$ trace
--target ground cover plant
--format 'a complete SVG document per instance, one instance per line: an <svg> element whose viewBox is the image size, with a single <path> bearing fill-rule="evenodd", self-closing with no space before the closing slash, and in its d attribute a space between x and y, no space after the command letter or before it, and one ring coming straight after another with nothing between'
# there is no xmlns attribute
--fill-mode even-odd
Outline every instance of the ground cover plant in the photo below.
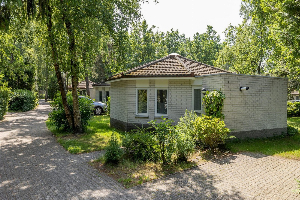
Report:
<svg viewBox="0 0 300 200"><path fill-rule="evenodd" d="M233 152L240 152L247 151L261 153L268 155L274 156L278 156L288 158L300 160L300 117L292 117L288 118L288 131L289 135L285 136L277 136L272 138L258 139L252 139L240 141L228 142L225 146Z"/></svg>

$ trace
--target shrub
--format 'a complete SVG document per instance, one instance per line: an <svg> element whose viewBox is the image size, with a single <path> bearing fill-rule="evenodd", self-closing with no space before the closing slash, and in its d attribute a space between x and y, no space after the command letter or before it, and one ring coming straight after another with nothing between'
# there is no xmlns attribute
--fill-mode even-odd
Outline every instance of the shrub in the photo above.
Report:
<svg viewBox="0 0 300 200"><path fill-rule="evenodd" d="M296 128L292 126L288 125L287 130L287 135L291 136L295 135L299 133L299 130Z"/></svg>
<svg viewBox="0 0 300 200"><path fill-rule="evenodd" d="M176 130L182 133L188 134L194 138L196 134L195 131L194 122L198 116L195 111L190 111L186 110L185 113L185 115L180 118L178 124L176 126Z"/></svg>
<svg viewBox="0 0 300 200"><path fill-rule="evenodd" d="M163 121L157 124L155 119L153 122L153 120L149 122L155 130L153 133L157 140L160 154L160 158L162 161L164 165L171 163L172 159L172 155L174 154L176 150L175 148L176 142L176 138L175 129L172 125L173 120L168 120L162 117Z"/></svg>
<svg viewBox="0 0 300 200"><path fill-rule="evenodd" d="M225 95L220 91L210 91L212 92L207 91L205 96L203 98L204 103L205 107L205 111L206 115L215 117L220 118L224 118L224 116L222 113L222 111L224 103Z"/></svg>
<svg viewBox="0 0 300 200"><path fill-rule="evenodd" d="M147 129L143 128L140 128L128 134L126 134L123 140L122 146L125 147L125 155L135 161L157 161L159 155L158 144L154 137L151 133L149 133Z"/></svg>
<svg viewBox="0 0 300 200"><path fill-rule="evenodd" d="M300 102L287 102L287 113L288 117L296 117L300 116Z"/></svg>
<svg viewBox="0 0 300 200"><path fill-rule="evenodd" d="M58 129L62 128L64 130L68 131L72 131L72 127L70 127L66 117L65 111L62 103L62 99L60 94L57 95L57 96L51 104L52 110L49 114L49 119L52 125L53 124ZM91 117L92 109L93 111L92 101L87 98L80 98L79 101L79 108L81 117L81 121L83 129L86 130L86 128ZM67 98L67 102L71 112L72 118L73 116L73 100L72 93L68 91Z"/></svg>
<svg viewBox="0 0 300 200"><path fill-rule="evenodd" d="M0 120L2 120L7 111L8 107L9 97L10 93L10 89L7 87L6 83L2 83L1 78L2 80L2 76L0 76Z"/></svg>
<svg viewBox="0 0 300 200"><path fill-rule="evenodd" d="M110 112L110 97L107 97L106 106L107 104L107 113L109 116Z"/></svg>
<svg viewBox="0 0 300 200"><path fill-rule="evenodd" d="M120 161L124 153L122 149L120 147L120 143L119 145L118 139L115 134L112 134L111 138L108 143L110 144L106 147L106 151L104 157L105 163L107 164L111 163L112 164L118 164Z"/></svg>
<svg viewBox="0 0 300 200"><path fill-rule="evenodd" d="M176 155L177 161L187 161L189 156L194 152L195 147L195 143L191 135L185 133L178 130L177 129L176 140Z"/></svg>
<svg viewBox="0 0 300 200"><path fill-rule="evenodd" d="M35 108L38 104L38 96L36 92L33 92L28 90L20 89L16 89L18 90L14 90L10 98L9 105L9 109L15 111L21 111L23 112L31 110Z"/></svg>
<svg viewBox="0 0 300 200"><path fill-rule="evenodd" d="M195 131L198 142L199 142L205 146L210 148L214 148L218 146L220 144L224 144L226 138L227 138L229 131L229 129L225 127L225 123L219 118L214 118L210 116L207 116L203 115L203 116L196 118L195 123L194 121Z"/></svg>

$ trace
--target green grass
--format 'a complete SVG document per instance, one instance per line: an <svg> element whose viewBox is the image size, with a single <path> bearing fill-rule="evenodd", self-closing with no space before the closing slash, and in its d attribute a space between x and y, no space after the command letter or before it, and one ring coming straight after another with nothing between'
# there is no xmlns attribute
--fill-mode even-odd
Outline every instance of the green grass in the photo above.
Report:
<svg viewBox="0 0 300 200"><path fill-rule="evenodd" d="M71 153L77 154L80 153L84 153L101 150L105 149L112 134L115 133L117 137L121 137L119 136L124 133L122 132L110 127L110 120L109 116L105 115L95 116L91 119L87 129L86 133L81 135L76 135L69 133L64 132L55 128L55 126L51 125L49 121L46 122L48 128L56 137L58 142L67 150Z"/></svg>
<svg viewBox="0 0 300 200"><path fill-rule="evenodd" d="M268 155L277 156L294 159L300 160L300 134L298 131L298 133L292 136L279 136L271 138L261 139L252 139L232 142L228 142L226 146L234 153L239 152L243 152L247 151L261 153ZM292 118L288 118L288 125L297 129L300 130L300 117L290 117Z"/></svg>

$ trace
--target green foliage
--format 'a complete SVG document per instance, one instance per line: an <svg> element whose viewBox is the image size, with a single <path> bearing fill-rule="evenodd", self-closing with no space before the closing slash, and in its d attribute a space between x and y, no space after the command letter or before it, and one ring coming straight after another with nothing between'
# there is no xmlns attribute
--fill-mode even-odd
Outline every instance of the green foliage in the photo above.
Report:
<svg viewBox="0 0 300 200"><path fill-rule="evenodd" d="M193 36L193 41L191 41L190 52L190 57L195 60L206 64L213 65L214 62L217 58L218 52L221 50L220 37L214 29L213 31L213 27L208 25L207 27L207 31L206 32L201 34L197 33Z"/></svg>
<svg viewBox="0 0 300 200"><path fill-rule="evenodd" d="M177 161L187 161L189 156L194 152L195 147L195 143L191 135L182 131L176 127L176 149L175 147L176 153L176 157Z"/></svg>
<svg viewBox="0 0 300 200"><path fill-rule="evenodd" d="M290 125L288 125L287 130L287 134L291 136L295 135L299 133L299 130L297 128Z"/></svg>
<svg viewBox="0 0 300 200"><path fill-rule="evenodd" d="M110 144L106 147L106 153L105 151L104 159L106 164L118 164L120 161L124 153L120 146L118 139L114 133L111 137L111 138L108 143Z"/></svg>
<svg viewBox="0 0 300 200"><path fill-rule="evenodd" d="M107 97L106 106L107 104L107 113L109 116L110 112L110 108L111 105L110 101L111 103L111 98L109 97Z"/></svg>
<svg viewBox="0 0 300 200"><path fill-rule="evenodd" d="M49 114L49 119L51 123L51 124L55 125L57 129L63 128L61 129L65 130L72 131L72 129L69 125L68 120L67 122L65 111L63 107L62 100L62 99L59 92L57 96L51 104L52 110ZM81 121L83 129L86 130L86 128L91 117L92 109L93 111L92 101L87 98L80 98L79 101L79 108L81 117ZM73 98L71 93L70 91L67 95L67 100L72 116L73 114Z"/></svg>
<svg viewBox="0 0 300 200"><path fill-rule="evenodd" d="M218 118L203 115L202 117L198 117L194 122L196 136L198 141L199 142L205 146L210 148L214 148L218 146L220 144L224 144L229 132L230 132L228 128L226 128L224 121Z"/></svg>
<svg viewBox="0 0 300 200"><path fill-rule="evenodd" d="M224 118L224 116L222 113L222 111L224 103L225 95L220 91L207 91L205 97L204 95L203 100L205 107L205 111L206 115L215 117L220 118Z"/></svg>
<svg viewBox="0 0 300 200"><path fill-rule="evenodd" d="M287 116L290 117L296 117L300 116L300 102L287 102Z"/></svg>
<svg viewBox="0 0 300 200"><path fill-rule="evenodd" d="M152 126L154 129L153 135L154 134L158 142L158 146L160 153L160 158L162 161L164 165L172 163L171 162L173 153L175 153L176 149L176 134L174 126L172 126L172 120L168 120L162 117L162 121L158 123L154 120L153 120L149 122Z"/></svg>
<svg viewBox="0 0 300 200"><path fill-rule="evenodd" d="M195 111L190 111L186 110L184 116L180 117L179 121L176 127L176 130L183 133L190 135L194 137L196 135L195 132L194 122L198 117L198 116Z"/></svg>
<svg viewBox="0 0 300 200"><path fill-rule="evenodd" d="M2 120L7 111L8 107L9 97L11 91L10 90L7 86L7 84L2 82L2 80L1 80L3 76L0 75L0 120Z"/></svg>
<svg viewBox="0 0 300 200"><path fill-rule="evenodd" d="M18 89L13 91L10 97L9 104L9 109L15 111L21 111L23 112L31 110L35 108L38 104L38 94L35 92L34 92L27 90Z"/></svg>
<svg viewBox="0 0 300 200"><path fill-rule="evenodd" d="M133 131L125 135L122 145L123 146L125 147L125 155L134 161L157 161L158 159L159 153L158 148L158 144L154 136L150 133L148 129L143 128L139 128L139 129Z"/></svg>

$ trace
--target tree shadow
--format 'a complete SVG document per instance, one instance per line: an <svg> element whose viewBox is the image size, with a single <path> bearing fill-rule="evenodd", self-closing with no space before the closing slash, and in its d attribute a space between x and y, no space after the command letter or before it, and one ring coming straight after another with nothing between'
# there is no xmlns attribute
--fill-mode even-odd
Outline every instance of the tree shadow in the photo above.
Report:
<svg viewBox="0 0 300 200"><path fill-rule="evenodd" d="M132 193L137 193L141 200L145 197L147 197L146 194L152 199L234 199L245 199L236 188L232 187L229 191L225 190L220 191L215 185L219 182L214 175L209 174L205 172L200 168L196 166L196 168L179 173L172 174L167 177L144 184L140 186L133 187L130 191Z"/></svg>
<svg viewBox="0 0 300 200"><path fill-rule="evenodd" d="M45 123L49 110L49 106L40 105L38 109L24 113L9 113L5 121L0 122L0 199L133 199L120 184L103 174L100 174L87 163L89 156L80 156L70 154L59 145L51 134L47 129Z"/></svg>

